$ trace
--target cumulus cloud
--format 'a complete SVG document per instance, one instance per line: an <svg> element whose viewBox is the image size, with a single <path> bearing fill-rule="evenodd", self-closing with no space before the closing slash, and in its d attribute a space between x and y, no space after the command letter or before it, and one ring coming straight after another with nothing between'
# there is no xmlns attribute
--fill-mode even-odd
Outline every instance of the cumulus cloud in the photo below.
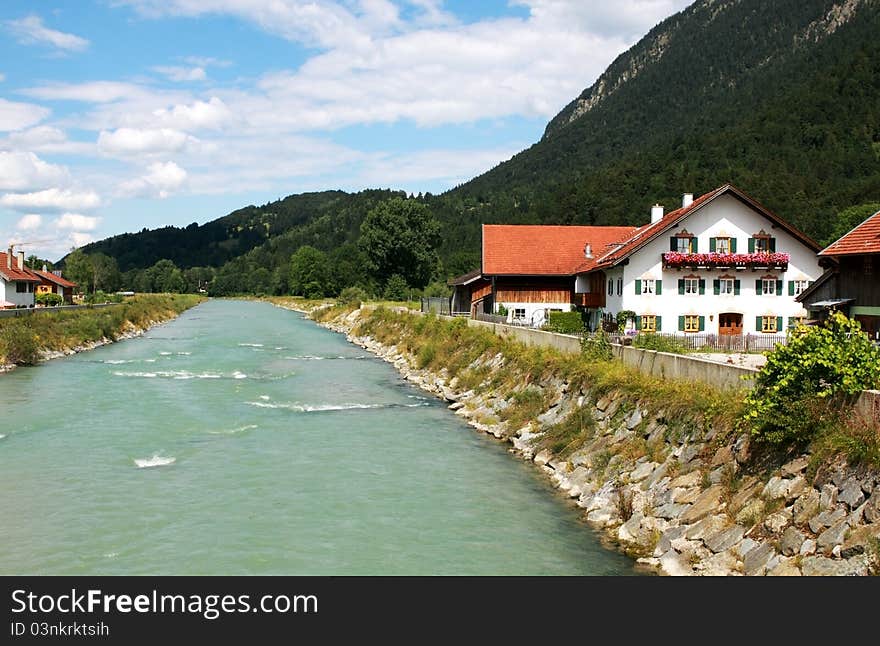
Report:
<svg viewBox="0 0 880 646"><path fill-rule="evenodd" d="M0 97L0 131L12 131L24 129L36 124L48 117L50 113L49 109L33 104L8 101Z"/></svg>
<svg viewBox="0 0 880 646"><path fill-rule="evenodd" d="M28 214L20 218L16 225L16 228L21 231L27 231L39 229L42 224L42 217L38 214Z"/></svg>
<svg viewBox="0 0 880 646"><path fill-rule="evenodd" d="M30 15L18 20L11 20L6 22L7 27L21 44L34 44L49 45L60 50L71 52L83 51L89 47L89 41L76 35L51 29L45 26L41 17L34 15Z"/></svg>
<svg viewBox="0 0 880 646"><path fill-rule="evenodd" d="M100 218L96 217L73 213L65 213L51 223L59 229L71 229L79 231L91 231L95 229L100 222Z"/></svg>
<svg viewBox="0 0 880 646"><path fill-rule="evenodd" d="M185 185L188 175L185 170L172 161L164 162L158 162L151 164L147 167L147 173L141 177L123 183L120 189L121 194L126 196L157 197L163 200L178 191Z"/></svg>
<svg viewBox="0 0 880 646"><path fill-rule="evenodd" d="M129 128L120 128L112 132L102 131L98 138L98 149L105 153L113 155L156 154L181 151L191 142L196 140L183 132L167 128L148 130L144 130Z"/></svg>
<svg viewBox="0 0 880 646"><path fill-rule="evenodd" d="M207 102L198 100L190 104L179 104L153 111L152 115L160 122L168 126L189 130L208 129L216 129L228 124L235 119L233 113L227 105L218 97L211 97Z"/></svg>
<svg viewBox="0 0 880 646"><path fill-rule="evenodd" d="M61 211L88 210L96 208L101 205L101 198L97 193L91 190L84 190L51 188L41 191L26 193L8 193L0 197L0 205L17 211L24 212L36 210L47 211Z"/></svg>
<svg viewBox="0 0 880 646"><path fill-rule="evenodd" d="M11 191L24 191L44 188L59 184L63 184L69 181L69 174L66 168L45 162L36 155L29 152L6 152L0 151L0 190Z"/></svg>
<svg viewBox="0 0 880 646"><path fill-rule="evenodd" d="M118 101L122 99L131 99L148 94L147 90L138 85L124 82L104 81L94 81L82 83L51 83L19 90L23 95L44 100L60 100L77 101L91 103L102 103Z"/></svg>
<svg viewBox="0 0 880 646"><path fill-rule="evenodd" d="M203 67L191 67L191 68L176 66L155 66L152 69L172 81L177 82L182 82L203 81L207 79L207 75Z"/></svg>

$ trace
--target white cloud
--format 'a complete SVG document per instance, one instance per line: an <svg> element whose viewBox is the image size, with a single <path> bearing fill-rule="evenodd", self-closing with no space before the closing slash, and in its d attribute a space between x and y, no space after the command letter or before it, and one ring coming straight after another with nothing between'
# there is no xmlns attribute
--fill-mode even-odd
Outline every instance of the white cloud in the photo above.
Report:
<svg viewBox="0 0 880 646"><path fill-rule="evenodd" d="M5 74L1 73L0 74L0 82L2 82L6 80Z"/></svg>
<svg viewBox="0 0 880 646"><path fill-rule="evenodd" d="M16 228L21 231L27 231L39 229L42 224L42 217L38 214L28 214L20 218L16 225Z"/></svg>
<svg viewBox="0 0 880 646"><path fill-rule="evenodd" d="M189 56L183 58L183 61L191 65L204 68L211 67L216 67L225 68L232 65L231 61L211 57Z"/></svg>
<svg viewBox="0 0 880 646"><path fill-rule="evenodd" d="M0 151L0 190L11 191L34 190L67 183L69 179L69 174L66 168L45 162L36 155L29 152L6 152Z"/></svg>
<svg viewBox="0 0 880 646"><path fill-rule="evenodd" d="M130 128L120 128L112 132L104 131L99 134L97 145L102 152L113 155L150 154L155 154L181 151L190 143L197 140L181 131L166 128L150 130L142 130Z"/></svg>
<svg viewBox="0 0 880 646"><path fill-rule="evenodd" d="M186 183L188 175L185 169L170 161L165 163L159 162L151 164L147 167L147 174L139 178L125 182L120 186L120 193L125 196L156 197L163 199L180 190Z"/></svg>
<svg viewBox="0 0 880 646"><path fill-rule="evenodd" d="M28 151L38 153L83 155L92 156L96 154L96 146L94 142L70 141L63 130L54 126L45 125L10 133L6 139L0 139L0 150Z"/></svg>
<svg viewBox="0 0 880 646"><path fill-rule="evenodd" d="M69 243L66 248L74 247L78 248L95 241L95 238L90 234L82 232L72 232L68 237Z"/></svg>
<svg viewBox="0 0 880 646"><path fill-rule="evenodd" d="M71 83L50 83L45 85L22 89L20 93L27 96L44 100L60 100L77 101L91 103L102 103L118 101L122 99L131 99L148 94L147 90L135 84L122 82L106 81L96 81L75 84Z"/></svg>
<svg viewBox="0 0 880 646"><path fill-rule="evenodd" d="M100 218L73 213L65 213L51 223L59 229L72 229L78 231L91 231L95 229L100 222Z"/></svg>
<svg viewBox="0 0 880 646"><path fill-rule="evenodd" d="M204 81L207 77L204 67L191 67L191 68L176 66L156 66L151 69L165 76L170 80L176 82L183 82Z"/></svg>
<svg viewBox="0 0 880 646"><path fill-rule="evenodd" d="M199 100L189 104L180 104L167 108L163 108L153 111L153 116L163 124L172 127L191 130L220 128L234 120L234 115L228 106L219 97L211 97L207 102Z"/></svg>
<svg viewBox="0 0 880 646"><path fill-rule="evenodd" d="M12 131L24 129L36 124L48 117L50 113L50 110L41 106L27 103L13 102L0 98L0 131Z"/></svg>
<svg viewBox="0 0 880 646"><path fill-rule="evenodd" d="M642 36L660 21L691 4L693 0L616 0L612 2L585 2L581 0L513 0L512 4L528 7L534 23L572 28L593 33L633 40Z"/></svg>
<svg viewBox="0 0 880 646"><path fill-rule="evenodd" d="M18 20L10 20L6 22L6 26L16 37L21 44L47 44L64 51L82 51L88 48L89 41L76 35L54 30L45 26L41 17L34 14Z"/></svg>
<svg viewBox="0 0 880 646"><path fill-rule="evenodd" d="M54 211L88 210L101 206L101 198L96 192L89 190L82 190L52 188L41 191L26 193L8 193L0 197L0 206L4 206L17 211L30 211L35 210Z"/></svg>

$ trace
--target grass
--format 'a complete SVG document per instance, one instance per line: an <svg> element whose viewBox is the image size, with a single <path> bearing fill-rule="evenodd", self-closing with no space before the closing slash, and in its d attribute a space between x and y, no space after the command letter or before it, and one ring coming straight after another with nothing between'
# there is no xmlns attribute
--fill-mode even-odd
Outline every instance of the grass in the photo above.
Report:
<svg viewBox="0 0 880 646"><path fill-rule="evenodd" d="M127 299L122 304L101 308L90 308L57 312L37 312L31 315L0 320L0 362L21 365L34 365L43 351L65 351L86 343L96 342L106 338L114 340L133 326L139 328L145 328L152 322L167 320L204 300L201 296L185 294L141 294Z"/></svg>

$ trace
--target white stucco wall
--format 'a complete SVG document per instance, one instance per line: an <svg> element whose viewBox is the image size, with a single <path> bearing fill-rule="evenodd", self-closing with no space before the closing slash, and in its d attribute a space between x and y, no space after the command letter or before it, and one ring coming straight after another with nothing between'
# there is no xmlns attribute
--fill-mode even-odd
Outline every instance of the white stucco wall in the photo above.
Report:
<svg viewBox="0 0 880 646"><path fill-rule="evenodd" d="M572 308L571 302L559 303L528 303L504 302L498 303L508 309L507 322L513 322L514 309L520 308L525 310L525 317L524 324L534 327L539 327L546 322L546 312L550 310L559 310L563 312L570 312Z"/></svg>
<svg viewBox="0 0 880 646"><path fill-rule="evenodd" d="M679 315L701 315L705 317L705 333L717 333L719 313L737 313L743 315L743 333L756 333L756 316L781 316L786 327L790 317L807 316L806 310L789 295L788 283L792 280L814 280L822 274L816 253L781 228L773 228L773 223L730 195L723 195L691 214L679 226L662 234L630 257L629 263L622 268L624 279L623 298L607 297L606 311L614 313L625 309L634 311L639 315L661 315L662 332L677 332ZM663 269L661 254L670 251L670 238L683 228L698 237L698 252L709 253L711 237L737 237L737 253L748 253L748 239L762 229L776 239L776 251L791 255L787 271L715 269ZM783 280L783 296L756 295L755 280L769 274ZM692 275L698 276L706 281L706 295L678 295L678 279ZM713 295L713 280L729 274L741 281L740 295ZM662 295L635 294L636 279L662 280ZM615 268L609 273L616 281Z"/></svg>
<svg viewBox="0 0 880 646"><path fill-rule="evenodd" d="M27 292L21 293L17 292L15 281L7 282L0 277L0 300L7 301L16 305L27 306L33 306L34 302L34 292Z"/></svg>

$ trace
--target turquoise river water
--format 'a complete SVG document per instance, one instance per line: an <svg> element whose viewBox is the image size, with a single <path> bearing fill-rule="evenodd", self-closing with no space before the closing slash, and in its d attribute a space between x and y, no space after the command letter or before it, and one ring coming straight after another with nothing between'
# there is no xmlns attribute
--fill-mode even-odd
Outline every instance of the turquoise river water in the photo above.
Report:
<svg viewBox="0 0 880 646"><path fill-rule="evenodd" d="M572 505L555 494L534 468L507 454L506 445L474 431L439 402L406 383L391 366L295 313L259 302L209 301L138 338L0 376L0 574L197 574L378 575L405 574L568 575L635 575L632 560L603 548Z"/></svg>

